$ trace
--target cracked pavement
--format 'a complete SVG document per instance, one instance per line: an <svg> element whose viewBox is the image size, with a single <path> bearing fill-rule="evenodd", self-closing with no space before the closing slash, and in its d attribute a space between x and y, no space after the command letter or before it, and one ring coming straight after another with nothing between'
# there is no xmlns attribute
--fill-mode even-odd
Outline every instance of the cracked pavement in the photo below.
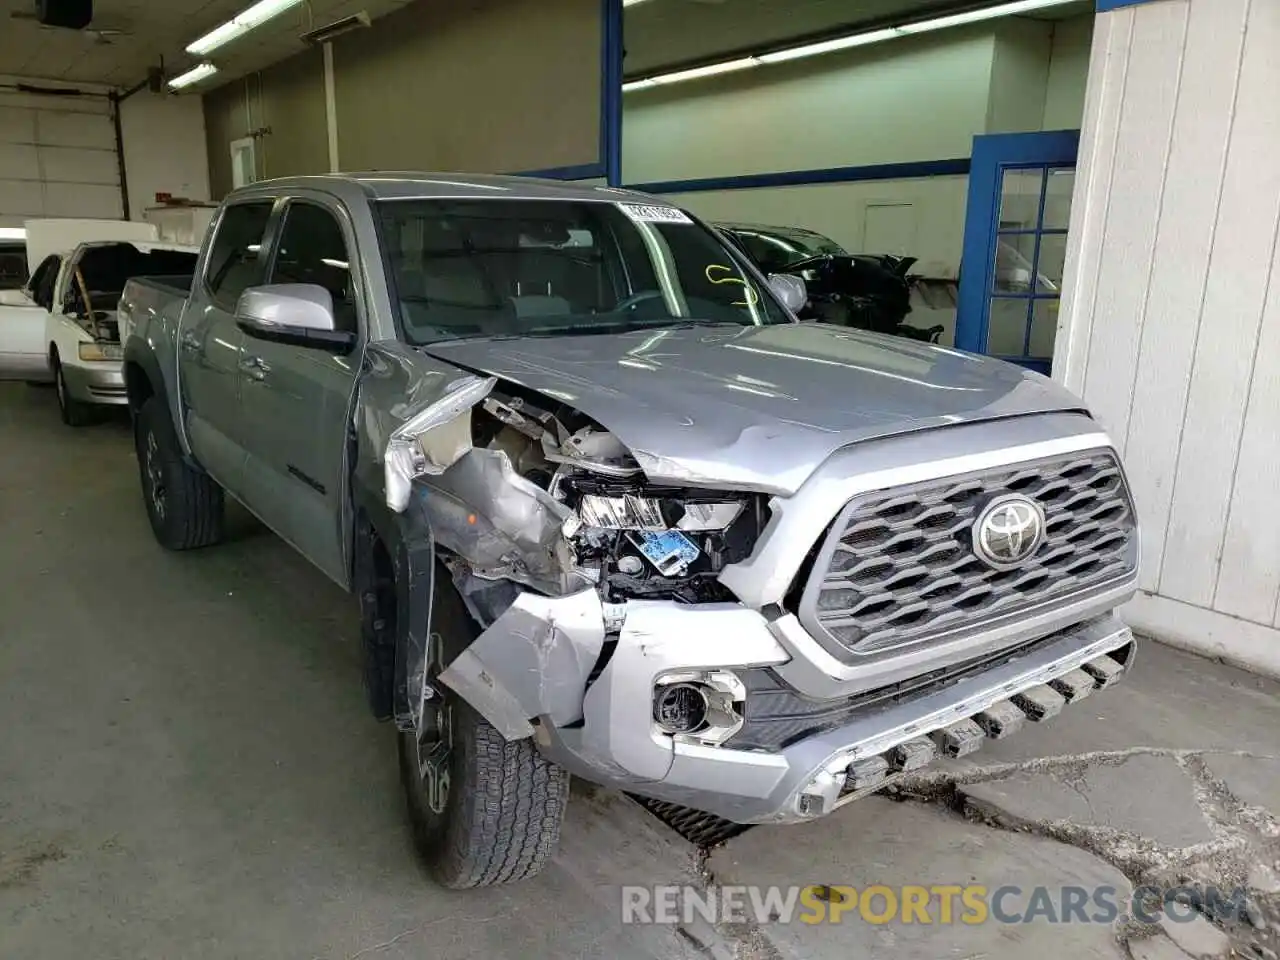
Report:
<svg viewBox="0 0 1280 960"><path fill-rule="evenodd" d="M853 948L908 957L1000 958L1030 955L1168 960L1232 956L1276 960L1280 947L1280 684L1144 640L1134 669L1121 685L1067 707L1060 716L965 758L926 769L879 795L838 810L833 819L793 828L757 828L712 853L708 867L716 883L889 885L956 883L1050 887L1112 885L1125 894L1148 885L1205 900L1208 887L1228 895L1239 887L1249 890L1245 909L1214 924L1177 905L1173 912L1188 922L1151 924L1123 916L1107 924L984 924L980 926L868 925L855 918L837 927L766 927L761 931L723 930L741 957L838 957Z"/></svg>
<svg viewBox="0 0 1280 960"><path fill-rule="evenodd" d="M1277 960L1280 780L1280 684L1146 642L1125 682L1007 740L805 826L755 828L705 855L619 795L576 785L558 857L541 878L515 887L460 893L441 890L424 877L409 850L390 731L369 719L362 696L354 605L281 542L240 517L230 544L178 558L161 552L146 529L127 429L112 422L68 437L48 392L0 383L0 426L8 443L0 464L4 533L0 540L0 678L0 956L56 960L75 957L379 960L547 957L622 960L828 959L892 953L910 960L999 960L1017 957L1177 960L1235 949L1239 957ZM623 926L621 885L742 883L886 885L956 883L1129 887L1177 882L1243 881L1260 893L1254 912L1221 933L1210 924L866 924L724 927Z"/></svg>

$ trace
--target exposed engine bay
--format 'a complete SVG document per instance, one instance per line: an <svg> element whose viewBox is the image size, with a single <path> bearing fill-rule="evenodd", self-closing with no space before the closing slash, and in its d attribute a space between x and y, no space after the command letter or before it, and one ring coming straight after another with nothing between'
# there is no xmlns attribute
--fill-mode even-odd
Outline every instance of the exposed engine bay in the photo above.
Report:
<svg viewBox="0 0 1280 960"><path fill-rule="evenodd" d="M516 596L509 583L520 583L549 595L563 595L593 584L606 604L635 599L670 599L691 604L734 599L717 578L723 568L750 555L768 510L763 495L660 485L649 481L630 452L606 429L566 404L550 404L538 393L490 380L473 382L443 399L420 415L442 407L447 418L415 427L408 421L388 449L388 470L400 459L406 473L421 479L418 497L464 596L482 625L491 622ZM479 403L473 402L486 383L491 385Z"/></svg>

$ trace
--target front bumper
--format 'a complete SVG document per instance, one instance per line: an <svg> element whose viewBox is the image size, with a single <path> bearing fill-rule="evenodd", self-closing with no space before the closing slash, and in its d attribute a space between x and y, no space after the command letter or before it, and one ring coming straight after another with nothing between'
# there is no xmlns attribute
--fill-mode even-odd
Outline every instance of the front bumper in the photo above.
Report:
<svg viewBox="0 0 1280 960"><path fill-rule="evenodd" d="M127 396L122 361L98 361L77 363L63 362L62 369L68 394L72 399L86 403L113 405L127 405Z"/></svg>
<svg viewBox="0 0 1280 960"><path fill-rule="evenodd" d="M732 737L720 747L661 732L653 721L654 684L667 675L709 670L740 672L769 667L785 677L797 625L790 614L771 621L760 613L735 604L684 605L658 601L636 601L608 610L590 590L554 600L525 593L445 671L440 680L459 692L508 737L532 736L544 755L586 779L745 823L788 822L814 818L891 781L953 747L960 732L967 733L966 752L988 736L1002 738L1026 720L1048 719L1064 705L1116 680L1132 661L1133 635L1113 614L1106 612L1053 633L969 672L960 672L904 696L883 698L847 715L840 724L775 750L734 749ZM971 719L982 727L975 739ZM616 637L606 642L606 624ZM750 694L742 710L750 715Z"/></svg>

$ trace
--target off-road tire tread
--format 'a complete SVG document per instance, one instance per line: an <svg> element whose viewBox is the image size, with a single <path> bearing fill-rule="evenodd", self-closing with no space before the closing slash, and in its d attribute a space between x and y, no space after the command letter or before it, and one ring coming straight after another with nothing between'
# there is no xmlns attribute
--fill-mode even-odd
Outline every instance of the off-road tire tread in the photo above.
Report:
<svg viewBox="0 0 1280 960"><path fill-rule="evenodd" d="M541 758L530 740L509 741L465 703L454 707L454 749L461 751L462 784L451 784L451 794L457 791L458 807L451 811L446 836L433 871L444 886L457 889L513 882L536 875L555 853L568 796L569 776L562 768Z"/></svg>
<svg viewBox="0 0 1280 960"><path fill-rule="evenodd" d="M153 520L153 529L162 545L171 550L180 551L201 548L215 544L222 539L225 502L222 489L211 477L185 463L180 453L169 413L158 398L152 397L144 402L137 419L137 452L140 470L145 477L145 454L142 439L147 431L154 432L164 464L168 510L162 530L157 529ZM144 496L150 497L143 480Z"/></svg>
<svg viewBox="0 0 1280 960"><path fill-rule="evenodd" d="M515 882L539 874L556 851L569 795L570 774L541 756L530 738L509 741L465 701L455 697L452 714L454 759L447 807L431 826L415 807L422 802L421 791L409 804L417 846L432 877L445 888L464 889ZM475 638L477 631L444 566L437 564L431 627L445 638L447 660L451 660ZM419 782L413 733L400 733L401 769L406 785Z"/></svg>

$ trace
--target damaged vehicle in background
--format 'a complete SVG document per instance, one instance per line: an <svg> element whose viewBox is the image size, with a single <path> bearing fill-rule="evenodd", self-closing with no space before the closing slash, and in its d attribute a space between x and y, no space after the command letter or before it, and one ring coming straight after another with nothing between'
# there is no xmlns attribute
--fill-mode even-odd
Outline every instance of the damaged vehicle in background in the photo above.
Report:
<svg viewBox="0 0 1280 960"><path fill-rule="evenodd" d="M719 223L716 227L756 263L763 273L798 276L806 281L809 301L799 313L800 319L811 319L936 343L944 330L943 326L917 327L905 322L912 309L912 287L915 279L908 273L917 261L913 257L867 254L850 254L833 240L808 229L740 223Z"/></svg>
<svg viewBox="0 0 1280 960"><path fill-rule="evenodd" d="M1136 518L1115 448L1076 398L1040 376L987 358L793 317L805 294L796 277L770 278L687 212L636 193L507 177L368 174L268 181L233 191L216 216L193 279L129 282L125 371L144 498L154 535L171 550L209 546L221 537L224 494L239 500L341 586L360 597L366 690L374 715L393 722L414 838L436 878L454 888L513 881L536 873L554 852L572 774L720 823L789 823L818 818L941 756L963 756L1116 682L1133 660L1133 637L1113 611L1136 590Z"/></svg>

